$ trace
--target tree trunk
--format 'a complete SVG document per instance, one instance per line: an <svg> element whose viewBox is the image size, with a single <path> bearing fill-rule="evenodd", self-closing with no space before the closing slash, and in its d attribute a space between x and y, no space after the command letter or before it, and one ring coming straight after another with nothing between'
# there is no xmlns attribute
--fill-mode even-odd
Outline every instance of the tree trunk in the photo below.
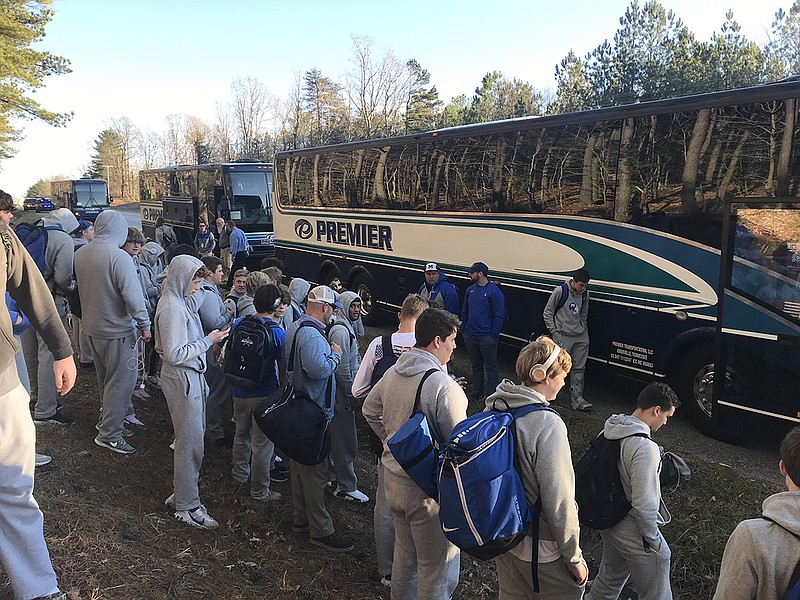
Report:
<svg viewBox="0 0 800 600"><path fill-rule="evenodd" d="M750 136L750 132L746 129L740 136L736 147L731 156L730 164L729 165L718 190L718 195L719 200L724 200L726 197L732 180L743 151L743 147Z"/></svg>
<svg viewBox="0 0 800 600"><path fill-rule="evenodd" d="M314 155L312 175L312 206L322 206L321 198L319 192L319 170L320 154L318 153Z"/></svg>
<svg viewBox="0 0 800 600"><path fill-rule="evenodd" d="M698 111L697 118L694 125L686 155L682 182L681 199L682 213L687 214L699 212L699 207L695 197L702 144L706 135L710 119L710 109L703 109Z"/></svg>
<svg viewBox="0 0 800 600"><path fill-rule="evenodd" d="M628 221L629 212L632 193L632 187L629 156L630 158L630 147L634 131L634 121L631 117L624 120L621 132L618 162L618 176L616 188L614 215L615 221L624 222Z"/></svg>
<svg viewBox="0 0 800 600"><path fill-rule="evenodd" d="M595 145L597 141L598 132L591 132L588 137L583 155L583 162L580 195L580 205L584 207L590 206L593 201L593 175L594 171L593 166Z"/></svg>
<svg viewBox="0 0 800 600"><path fill-rule="evenodd" d="M779 154L778 155L775 192L776 197L789 196L789 166L793 141L796 118L796 99L787 99L785 102L785 121Z"/></svg>
<svg viewBox="0 0 800 600"><path fill-rule="evenodd" d="M373 190L372 191L373 205L377 207L388 208L388 197L386 187L386 173L385 173L388 156L391 146L384 146L379 149L380 153L376 167L375 173Z"/></svg>

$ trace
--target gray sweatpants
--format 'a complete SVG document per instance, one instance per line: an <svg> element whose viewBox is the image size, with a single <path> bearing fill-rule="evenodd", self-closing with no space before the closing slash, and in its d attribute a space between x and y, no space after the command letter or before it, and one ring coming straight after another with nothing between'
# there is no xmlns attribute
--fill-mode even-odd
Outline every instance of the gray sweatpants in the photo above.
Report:
<svg viewBox="0 0 800 600"><path fill-rule="evenodd" d="M575 400L583 396L584 390L585 372L589 349L589 339L588 330L579 336L565 336L556 332L554 339L556 343L570 354L572 361L572 368L569 375L570 379L570 385L571 399Z"/></svg>
<svg viewBox="0 0 800 600"><path fill-rule="evenodd" d="M206 371L204 375L209 389L206 405L206 429L210 439L225 439L225 432L223 426L224 417L231 400L231 389L225 378L223 368L211 347L207 352L206 361Z"/></svg>
<svg viewBox="0 0 800 600"><path fill-rule="evenodd" d="M632 578L640 600L672 600L672 594L669 575L671 558L671 552L665 538L661 535L661 548L658 553L649 548L645 550L641 530L632 516L628 515L620 523L613 527L600 532L603 542L603 553L599 572L591 587L591 600L617 600L628 578Z"/></svg>
<svg viewBox="0 0 800 600"><path fill-rule="evenodd" d="M358 443L355 416L351 403L353 399L337 386L336 393L334 415L330 423L331 439L331 449L327 460L329 480L335 480L342 491L351 492L357 490L357 479L354 466Z"/></svg>
<svg viewBox="0 0 800 600"><path fill-rule="evenodd" d="M195 509L201 504L198 485L200 470L204 455L205 405L208 389L206 382L202 374L196 371L173 366L163 363L161 374L162 391L167 401L175 436L173 460L173 485L176 511Z"/></svg>
<svg viewBox="0 0 800 600"><path fill-rule="evenodd" d="M439 505L406 476L397 476L386 469L384 480L385 490L389 506L394 516L396 541L393 561L391 595L392 600L449 600L458 584L460 564L460 550L444 537L439 520Z"/></svg>
<svg viewBox="0 0 800 600"><path fill-rule="evenodd" d="M538 594L534 592L532 579L531 562L520 559L508 552L495 558L500 591L498 600L582 600L586 584L579 585L573 580L562 560L538 564L538 577L540 590Z"/></svg>
<svg viewBox="0 0 800 600"><path fill-rule="evenodd" d="M89 346L87 334L82 326L81 319L72 314L69 318L71 338L73 345L73 349L77 350L79 358L79 362L83 364L88 364L93 362L93 357Z"/></svg>
<svg viewBox="0 0 800 600"><path fill-rule="evenodd" d="M387 503L385 488L385 470L380 460L377 466L377 488L375 496L375 503L373 517L374 532L376 548L378 572L382 576L391 574L393 569L393 558L395 543L394 517Z"/></svg>
<svg viewBox="0 0 800 600"><path fill-rule="evenodd" d="M232 478L241 483L246 482L249 476L251 484L251 497L257 500L264 500L270 493L270 470L274 455L274 444L261 430L257 425L253 416L253 412L263 401L265 397L245 398L234 397L233 402L236 429L232 449Z"/></svg>
<svg viewBox="0 0 800 600"><path fill-rule="evenodd" d="M136 342L139 336L135 333L116 339L107 339L89 336L89 342L95 365L102 411L98 425L98 439L107 442L115 442L121 439L124 421L132 404L131 399L137 380L137 356Z"/></svg>
<svg viewBox="0 0 800 600"><path fill-rule="evenodd" d="M32 598L57 593L58 587L43 533L43 516L33 496L34 480L35 429L29 413L29 397L22 385L17 385L14 389L0 396L0 559L10 581L16 598Z"/></svg>
<svg viewBox="0 0 800 600"><path fill-rule="evenodd" d="M53 416L57 412L58 396L55 383L55 377L53 369L54 357L41 337L32 326L25 331L21 337L25 353L25 360L33 359L27 363L31 379L35 378L36 383L37 398L33 417L41 419ZM67 317L62 315L61 319L66 329L67 323Z"/></svg>

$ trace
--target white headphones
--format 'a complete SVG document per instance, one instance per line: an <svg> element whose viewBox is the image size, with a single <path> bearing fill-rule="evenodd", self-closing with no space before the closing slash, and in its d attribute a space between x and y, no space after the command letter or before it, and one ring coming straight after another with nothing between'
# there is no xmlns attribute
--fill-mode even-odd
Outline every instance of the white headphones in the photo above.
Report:
<svg viewBox="0 0 800 600"><path fill-rule="evenodd" d="M561 351L561 347L556 344L554 349L547 359L543 364L537 364L532 367L530 374L534 382L538 383L544 380L547 376L547 371L553 364Z"/></svg>

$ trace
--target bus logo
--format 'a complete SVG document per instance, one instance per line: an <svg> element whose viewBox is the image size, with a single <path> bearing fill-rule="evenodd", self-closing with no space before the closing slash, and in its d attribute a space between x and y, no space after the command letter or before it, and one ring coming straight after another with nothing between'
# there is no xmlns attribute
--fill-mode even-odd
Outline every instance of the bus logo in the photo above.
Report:
<svg viewBox="0 0 800 600"><path fill-rule="evenodd" d="M296 221L294 226L295 232L298 237L302 239L309 239L313 234L313 226L308 220L304 219L300 219Z"/></svg>

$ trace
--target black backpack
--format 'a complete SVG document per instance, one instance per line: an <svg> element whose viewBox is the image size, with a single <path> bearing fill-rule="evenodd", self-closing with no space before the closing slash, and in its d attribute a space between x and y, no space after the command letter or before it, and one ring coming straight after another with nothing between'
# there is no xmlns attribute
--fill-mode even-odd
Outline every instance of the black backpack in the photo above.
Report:
<svg viewBox="0 0 800 600"><path fill-rule="evenodd" d="M381 345L383 354L374 367L370 382L372 390L388 369L397 362L398 357L394 352L391 340L392 333L381 335ZM383 451L383 443L371 427L368 428L370 448L378 461Z"/></svg>
<svg viewBox="0 0 800 600"><path fill-rule="evenodd" d="M581 524L599 530L607 529L617 524L630 512L631 504L626 497L623 489L618 466L620 455L620 440L609 440L601 433L591 441L588 449L575 465L576 496L579 512L579 520ZM636 433L625 437L650 437L643 433Z"/></svg>
<svg viewBox="0 0 800 600"><path fill-rule="evenodd" d="M269 360L272 346L272 338L269 330L280 326L272 321L265 322L258 316L250 315L242 319L235 328L227 342L223 367L225 377L229 384L237 387L249 389L258 387L263 380L267 369L273 361Z"/></svg>

